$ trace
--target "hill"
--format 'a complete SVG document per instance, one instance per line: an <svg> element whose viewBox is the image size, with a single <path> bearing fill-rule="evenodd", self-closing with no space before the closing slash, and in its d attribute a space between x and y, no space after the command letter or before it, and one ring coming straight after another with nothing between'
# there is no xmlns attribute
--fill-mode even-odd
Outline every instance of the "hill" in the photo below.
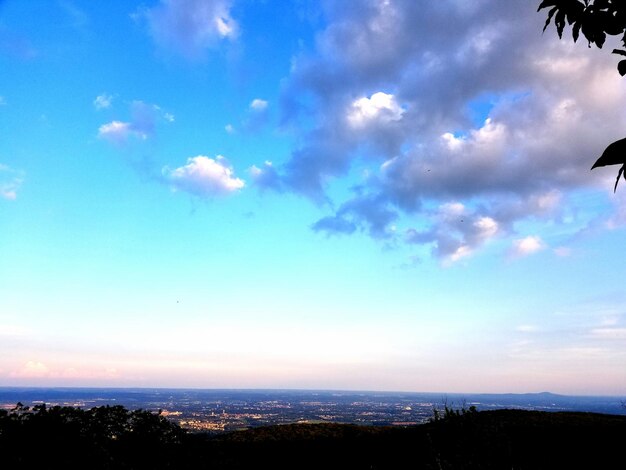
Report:
<svg viewBox="0 0 626 470"><path fill-rule="evenodd" d="M391 469L412 468L435 469L489 469L622 468L618 463L624 461L623 445L626 440L626 417L588 413L552 413L516 410L452 413L427 424L404 428L374 427L334 424L297 424L265 427L215 436L186 433L159 415L139 410L130 412L122 406L86 410L64 407L26 409L18 407L10 412L0 412L0 434L1 468L10 469L18 468L163 469L167 468L220 469L268 468L277 469Z"/></svg>

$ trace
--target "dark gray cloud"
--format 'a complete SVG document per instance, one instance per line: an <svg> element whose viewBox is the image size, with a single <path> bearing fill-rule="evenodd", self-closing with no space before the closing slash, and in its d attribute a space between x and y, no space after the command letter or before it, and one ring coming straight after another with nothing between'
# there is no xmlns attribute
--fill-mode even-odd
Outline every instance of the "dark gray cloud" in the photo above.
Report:
<svg viewBox="0 0 626 470"><path fill-rule="evenodd" d="M381 195L358 195L353 198L343 203L336 212L334 216L325 217L316 222L312 227L315 231L323 231L329 234L335 233L340 234L352 233L358 228L366 232L372 237L378 239L386 239L394 237L395 233L395 228L391 225L398 218L398 213L390 207Z"/></svg>
<svg viewBox="0 0 626 470"><path fill-rule="evenodd" d="M531 1L503 2L497 0L422 2L412 0L325 2L326 29L317 36L314 52L295 57L291 76L283 83L282 121L287 129L304 128L290 157L281 165L271 168L271 186L288 189L319 201L328 201L327 188L360 166L371 169L360 194L340 204L336 213L317 222L312 228L326 232L351 233L361 228L377 239L389 236L392 223L405 226L407 242L432 245L436 256L453 260L475 251L493 237L516 236L516 225L534 218L558 221L571 191L607 184L607 173L589 171L591 164L609 142L623 136L626 114L622 105L626 96L611 54L586 49L586 45L557 40L556 34L541 32L545 18ZM463 206L463 225L450 218L450 208Z"/></svg>
<svg viewBox="0 0 626 470"><path fill-rule="evenodd" d="M354 223L341 216L335 215L337 216L328 216L321 219L314 223L311 227L315 232L325 232L329 235L336 234L351 234L355 232L357 228Z"/></svg>
<svg viewBox="0 0 626 470"><path fill-rule="evenodd" d="M268 189L278 191L282 190L283 186L282 181L280 176L270 161L266 161L261 168L254 166L249 169L250 176L255 186L263 191Z"/></svg>

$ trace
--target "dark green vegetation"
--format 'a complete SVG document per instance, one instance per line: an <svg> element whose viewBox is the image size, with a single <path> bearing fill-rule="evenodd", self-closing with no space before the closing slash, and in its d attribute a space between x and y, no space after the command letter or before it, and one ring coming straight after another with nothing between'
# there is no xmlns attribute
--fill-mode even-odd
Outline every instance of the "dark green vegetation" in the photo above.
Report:
<svg viewBox="0 0 626 470"><path fill-rule="evenodd" d="M368 427L334 424L298 424L266 427L216 436L186 433L160 415L141 410L129 411L120 406L107 406L84 410L68 407L46 407L42 405L30 409L19 406L11 411L0 411L0 447L3 469L23 468L156 469L174 468L217 469L261 468L284 469L399 469L407 468L450 469L624 468L623 444L626 440L626 416L579 413L552 413L516 410L444 412L427 424L406 428Z"/></svg>

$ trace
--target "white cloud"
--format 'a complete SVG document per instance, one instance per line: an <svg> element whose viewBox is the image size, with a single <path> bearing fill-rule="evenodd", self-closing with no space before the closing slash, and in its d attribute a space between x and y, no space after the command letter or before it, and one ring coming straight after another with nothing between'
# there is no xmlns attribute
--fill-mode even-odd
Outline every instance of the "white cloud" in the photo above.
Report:
<svg viewBox="0 0 626 470"><path fill-rule="evenodd" d="M17 194L16 190L11 187L7 187L7 185L5 184L0 184L0 196L5 199L10 200L14 200L17 198Z"/></svg>
<svg viewBox="0 0 626 470"><path fill-rule="evenodd" d="M543 241L540 237L536 236L528 236L521 239L517 239L513 241L512 246L510 251L510 255L514 257L522 257L530 255L542 250L546 247L545 243Z"/></svg>
<svg viewBox="0 0 626 470"><path fill-rule="evenodd" d="M394 95L381 92L373 93L370 98L364 97L358 99L352 102L347 114L347 119L350 125L357 128L366 126L369 122L376 121L386 123L401 120L404 111L398 104L395 99Z"/></svg>
<svg viewBox="0 0 626 470"><path fill-rule="evenodd" d="M0 198L13 201L17 199L17 194L24 181L24 176L22 171L15 170L8 166L0 163Z"/></svg>
<svg viewBox="0 0 626 470"><path fill-rule="evenodd" d="M98 110L111 108L113 97L114 96L103 93L95 98L93 102L94 107Z"/></svg>
<svg viewBox="0 0 626 470"><path fill-rule="evenodd" d="M226 18L220 16L215 19L215 23L220 36L225 37L232 37L236 36L237 29L236 31L237 24L230 17Z"/></svg>
<svg viewBox="0 0 626 470"><path fill-rule="evenodd" d="M220 195L232 193L243 188L246 185L244 181L234 176L234 171L228 164L224 157L219 155L214 159L200 155L188 159L186 165L172 170L167 167L163 168L163 175L174 189L191 193L203 197Z"/></svg>
<svg viewBox="0 0 626 470"><path fill-rule="evenodd" d="M465 139L461 137L456 137L453 133L447 132L441 135L441 137L451 151L455 151L460 150L465 140Z"/></svg>
<svg viewBox="0 0 626 470"><path fill-rule="evenodd" d="M135 132L131 123L119 121L113 121L109 123L101 125L98 130L98 137L116 144L121 144L127 141L131 135L135 135L143 139L147 137L145 134Z"/></svg>
<svg viewBox="0 0 626 470"><path fill-rule="evenodd" d="M269 101L258 98L254 98L250 103L247 110L245 118L241 122L239 128L245 132L249 133L253 133L260 130L262 128L269 122L270 115L269 110Z"/></svg>
<svg viewBox="0 0 626 470"><path fill-rule="evenodd" d="M268 102L265 100L260 99L256 98L251 102L249 106L251 110L260 111L265 110L268 106Z"/></svg>
<svg viewBox="0 0 626 470"><path fill-rule="evenodd" d="M145 140L153 136L156 130L158 121L172 123L175 119L173 115L164 111L157 105L153 104L149 104L139 100L134 100L130 106L130 121L124 121L115 120L100 126L98 132L98 137L115 144L124 144L132 137L136 138L140 140Z"/></svg>
<svg viewBox="0 0 626 470"><path fill-rule="evenodd" d="M486 216L482 216L473 224L476 229L478 234L481 239L485 239L492 238L497 233L498 229L498 224L495 220L490 217Z"/></svg>
<svg viewBox="0 0 626 470"><path fill-rule="evenodd" d="M238 24L230 15L232 0L161 0L160 4L145 11L152 37L161 45L174 50L186 57L192 59L198 58L208 48L213 46L221 39L235 39L238 34Z"/></svg>
<svg viewBox="0 0 626 470"><path fill-rule="evenodd" d="M231 124L227 124L224 129L227 133L231 134L235 133L235 129L233 125Z"/></svg>

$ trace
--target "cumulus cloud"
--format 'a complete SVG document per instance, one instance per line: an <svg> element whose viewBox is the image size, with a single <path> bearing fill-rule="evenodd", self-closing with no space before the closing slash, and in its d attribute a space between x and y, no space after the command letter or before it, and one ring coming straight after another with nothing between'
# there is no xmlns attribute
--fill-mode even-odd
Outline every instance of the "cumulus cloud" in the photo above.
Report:
<svg viewBox="0 0 626 470"><path fill-rule="evenodd" d="M370 98L364 97L358 99L352 102L347 114L347 119L350 125L357 128L363 127L372 122L387 123L400 120L404 111L398 104L392 94L387 94L382 92L378 92L373 94Z"/></svg>
<svg viewBox="0 0 626 470"><path fill-rule="evenodd" d="M362 194L336 204L341 208L311 226L324 232L351 233L362 227L375 238L388 231L367 228L379 210L388 211L394 224L407 226L406 242L433 246L433 254L449 260L462 259L498 236L517 240L521 224L537 219L559 223L570 202L569 194L583 188L610 188L614 173L590 172L589 167L608 143L624 135L626 112L621 104L626 96L611 54L600 54L541 31L546 18L527 2L503 2L486 0L468 5L452 0L436 2L356 0L347 7L341 2L324 3L327 26L316 38L315 51L295 56L290 77L285 81L281 99L282 123L298 130L297 143L286 161L272 167L272 185L308 196L317 201L328 201L328 186L340 183L357 167L367 167L371 173L362 183ZM519 253L537 252L539 240L528 239L515 246ZM457 203L463 204L463 224L447 212ZM613 225L625 225L626 217L613 217Z"/></svg>
<svg viewBox="0 0 626 470"><path fill-rule="evenodd" d="M501 229L499 224L495 219L476 210L470 209L460 202L443 203L431 216L431 226L425 230L408 229L406 235L406 241L409 243L433 245L433 254L444 261L455 262L470 255L478 248L497 235Z"/></svg>
<svg viewBox="0 0 626 470"><path fill-rule="evenodd" d="M23 184L24 178L23 172L13 169L7 165L0 163L0 198L7 200L16 200L18 191Z"/></svg>
<svg viewBox="0 0 626 470"><path fill-rule="evenodd" d="M98 130L98 137L118 145L125 144L129 139L134 138L141 140L145 140L153 136L159 121L174 122L174 116L168 112L164 112L158 105L150 104L135 99L130 106L130 121L124 121L114 120L100 126Z"/></svg>
<svg viewBox="0 0 626 470"><path fill-rule="evenodd" d="M186 165L173 169L166 167L162 170L163 176L173 189L188 192L197 196L204 197L208 197L229 194L241 189L245 186L245 182L234 176L234 171L223 156L219 155L214 159L201 155L187 159Z"/></svg>
<svg viewBox="0 0 626 470"><path fill-rule="evenodd" d="M131 135L135 134L144 139L147 137L145 134L139 133L133 130L132 124L128 122L114 121L110 121L112 122L101 125L98 130L98 137L117 144L125 143Z"/></svg>
<svg viewBox="0 0 626 470"><path fill-rule="evenodd" d="M232 40L238 36L238 24L230 15L232 0L161 0L160 4L144 12L147 19L151 33L156 42L160 45L173 50L190 59L197 59L204 53L206 49L215 45L221 40L226 39Z"/></svg>
<svg viewBox="0 0 626 470"><path fill-rule="evenodd" d="M256 98L251 102L249 108L255 111L262 111L266 109L269 103L265 100L260 99Z"/></svg>
<svg viewBox="0 0 626 470"><path fill-rule="evenodd" d="M535 253L544 249L546 245L542 239L538 236L528 236L523 238L514 240L511 247L509 254L513 257L524 257Z"/></svg>
<svg viewBox="0 0 626 470"><path fill-rule="evenodd" d="M105 93L104 93L100 95L99 95L94 99L93 104L96 109L96 110L107 109L111 107L113 98L112 96Z"/></svg>

